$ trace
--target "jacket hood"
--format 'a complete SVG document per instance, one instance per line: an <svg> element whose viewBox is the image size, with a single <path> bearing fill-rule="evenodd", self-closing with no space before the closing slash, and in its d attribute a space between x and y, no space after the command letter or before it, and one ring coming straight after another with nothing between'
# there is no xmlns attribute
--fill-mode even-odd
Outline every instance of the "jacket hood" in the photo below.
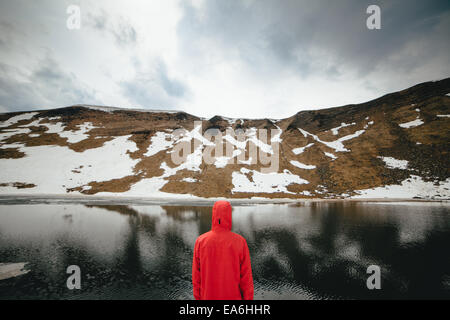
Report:
<svg viewBox="0 0 450 320"><path fill-rule="evenodd" d="M218 229L227 230L231 230L232 224L232 209L231 204L227 201L217 201L216 203L215 201L212 211L212 230L220 230Z"/></svg>

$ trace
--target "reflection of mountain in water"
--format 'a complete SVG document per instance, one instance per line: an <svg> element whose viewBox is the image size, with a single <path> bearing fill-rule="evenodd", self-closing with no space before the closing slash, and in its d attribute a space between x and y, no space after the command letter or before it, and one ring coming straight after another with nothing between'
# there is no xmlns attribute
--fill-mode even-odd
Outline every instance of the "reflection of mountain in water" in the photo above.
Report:
<svg viewBox="0 0 450 320"><path fill-rule="evenodd" d="M449 298L450 262L446 254L450 236L450 221L448 217L448 206L406 206L329 203L314 203L307 206L236 206L233 210L233 230L247 238L250 250L257 298ZM211 207L161 206L87 205L76 207L86 213L81 219L73 213L70 220L60 219L71 228L84 224L90 224L89 215L98 211L118 214L121 222L114 226L108 224L108 219L104 219L104 227L88 234L88 239L77 239L68 232L57 229L44 240L49 243L44 251L37 243L8 241L0 226L0 259L30 261L31 273L7 282L0 282L0 297L82 298L110 298L159 299L192 298L191 273L192 249L197 236L211 229ZM62 286L66 281L65 267L71 264L81 265L84 289L79 292L70 292ZM382 291L369 291L366 287L366 268L372 264L380 265L382 272ZM119 244L108 253L99 253L92 249L101 233L113 233Z"/></svg>

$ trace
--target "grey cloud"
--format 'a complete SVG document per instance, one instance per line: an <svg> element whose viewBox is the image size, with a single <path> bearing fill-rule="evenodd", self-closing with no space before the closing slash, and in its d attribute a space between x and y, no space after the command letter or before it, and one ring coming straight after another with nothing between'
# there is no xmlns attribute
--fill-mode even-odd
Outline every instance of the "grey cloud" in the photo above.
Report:
<svg viewBox="0 0 450 320"><path fill-rule="evenodd" d="M155 63L154 69L143 70L138 72L136 77L132 80L126 81L119 83L125 95L132 101L145 108L149 108L153 109L157 108L172 109L174 108L179 109L180 107L177 102L177 98L185 97L188 93L187 86L180 81L176 79L169 77L167 67L163 61L160 60ZM134 62L137 70L142 69L139 61L135 60Z"/></svg>
<svg viewBox="0 0 450 320"><path fill-rule="evenodd" d="M362 75L370 73L381 63L385 63L407 46L417 53L405 54L400 58L401 64L393 63L392 68L405 72L412 72L414 68L420 66L423 59L433 59L437 53L441 56L441 62L449 62L448 53L450 49L448 29L440 27L450 23L450 4L447 0L425 1L384 1L362 0L320 1L293 0L225 1L205 1L202 14L188 3L184 2L184 15L178 29L185 50L194 56L206 54L198 51L196 44L203 37L209 39L229 52L237 51L250 68L269 74L283 68L295 69L300 77L319 73L323 75L338 74L342 68L353 68ZM366 25L366 8L371 4L378 4L381 8L382 30L367 30ZM316 55L316 51L310 49L318 49L332 58L331 65L324 66Z"/></svg>
<svg viewBox="0 0 450 320"><path fill-rule="evenodd" d="M117 43L121 45L133 44L136 43L137 39L137 34L135 29L130 25L123 21L121 21L117 30L113 30L112 32L115 38Z"/></svg>
<svg viewBox="0 0 450 320"><path fill-rule="evenodd" d="M82 103L89 104L99 103L95 98L94 92L80 84L78 80L73 74L64 72L52 58L47 57L40 62L38 68L32 71L30 75L25 74L15 67L4 64L0 64L0 105L10 111L23 111L44 108L49 108L65 106ZM27 78L24 80L19 80L19 78Z"/></svg>
<svg viewBox="0 0 450 320"><path fill-rule="evenodd" d="M169 78L167 68L164 62L160 61L157 63L156 72L157 78L165 92L170 96L175 97L182 97L186 92L186 87L183 83L178 80L173 78Z"/></svg>
<svg viewBox="0 0 450 320"><path fill-rule="evenodd" d="M107 19L106 14L105 12L101 12L103 13L97 15L93 15L88 13L87 18L86 24L89 26L98 30L104 31L107 27Z"/></svg>
<svg viewBox="0 0 450 320"><path fill-rule="evenodd" d="M135 44L137 40L137 33L135 29L129 22L125 20L121 17L118 18L118 22L114 23L104 10L100 13L95 15L91 14L88 14L86 20L85 25L102 32L108 33L113 36L116 42L119 46L125 46Z"/></svg>

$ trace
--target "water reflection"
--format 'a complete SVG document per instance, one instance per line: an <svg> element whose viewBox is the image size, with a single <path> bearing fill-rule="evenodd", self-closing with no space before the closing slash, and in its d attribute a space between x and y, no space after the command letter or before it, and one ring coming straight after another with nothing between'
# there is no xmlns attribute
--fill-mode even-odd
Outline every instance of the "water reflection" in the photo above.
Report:
<svg viewBox="0 0 450 320"><path fill-rule="evenodd" d="M257 205L235 206L233 210L233 231L241 234L248 240L255 283L255 298L266 299L419 298L450 298L450 260L448 254L450 239L450 209L444 204L316 202L303 205ZM192 250L197 236L211 229L211 206L168 206L76 204L26 204L0 205L0 262L29 262L29 273L19 277L0 281L0 298L85 299L192 299L191 272ZM371 291L366 288L366 268L372 264L380 265L382 272L382 290ZM82 289L71 291L66 288L66 267L72 264L80 266L82 273Z"/></svg>

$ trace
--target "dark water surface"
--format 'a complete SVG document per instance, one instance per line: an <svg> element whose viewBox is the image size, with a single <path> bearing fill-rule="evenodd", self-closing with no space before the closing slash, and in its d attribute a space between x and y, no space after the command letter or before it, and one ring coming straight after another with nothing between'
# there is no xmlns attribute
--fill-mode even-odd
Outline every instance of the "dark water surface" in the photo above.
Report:
<svg viewBox="0 0 450 320"><path fill-rule="evenodd" d="M255 288L255 299L273 299L450 298L450 207L448 203L423 203L314 202L303 205L267 204L236 205L233 209L233 231L246 237L250 250ZM191 265L194 242L199 234L209 231L211 223L211 207L206 206L57 203L0 203L0 263L27 262L30 273L0 281L0 299L192 299ZM378 265L381 269L381 290L368 290L366 286L368 265ZM79 265L82 274L80 290L68 290L66 268L70 265Z"/></svg>

